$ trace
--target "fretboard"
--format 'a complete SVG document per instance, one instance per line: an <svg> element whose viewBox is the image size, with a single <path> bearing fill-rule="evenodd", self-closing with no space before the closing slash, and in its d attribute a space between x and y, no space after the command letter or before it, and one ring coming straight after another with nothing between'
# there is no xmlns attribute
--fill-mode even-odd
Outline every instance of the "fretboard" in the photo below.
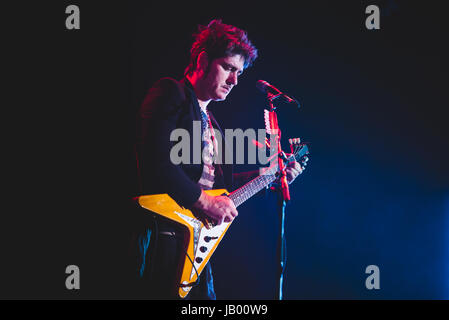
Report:
<svg viewBox="0 0 449 320"><path fill-rule="evenodd" d="M233 201L235 206L237 207L261 190L266 187L276 179L276 174L267 174L261 175L257 177L231 193L227 196Z"/></svg>
<svg viewBox="0 0 449 320"><path fill-rule="evenodd" d="M249 199L258 192L269 185L271 183L275 181L277 177L276 172L276 168L272 168L266 170L265 174L259 176L244 185L238 189L229 194L229 198L233 201L235 206L237 207ZM295 159L299 161L304 155L308 153L308 149L306 145L303 145L299 152L294 155L292 155L288 158L287 163Z"/></svg>

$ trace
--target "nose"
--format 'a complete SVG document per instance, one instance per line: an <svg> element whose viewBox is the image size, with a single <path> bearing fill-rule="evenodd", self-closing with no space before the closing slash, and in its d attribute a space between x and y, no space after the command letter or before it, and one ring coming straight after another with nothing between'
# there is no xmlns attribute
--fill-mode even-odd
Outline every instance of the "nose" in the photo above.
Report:
<svg viewBox="0 0 449 320"><path fill-rule="evenodd" d="M238 84L238 76L236 72L231 72L227 80L227 83L230 84L234 85L234 86Z"/></svg>

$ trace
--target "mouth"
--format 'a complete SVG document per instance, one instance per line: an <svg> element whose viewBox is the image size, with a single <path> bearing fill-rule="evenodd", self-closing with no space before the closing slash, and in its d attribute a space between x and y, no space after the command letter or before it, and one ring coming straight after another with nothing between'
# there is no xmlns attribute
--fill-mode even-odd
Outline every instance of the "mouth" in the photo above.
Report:
<svg viewBox="0 0 449 320"><path fill-rule="evenodd" d="M227 92L225 93L229 93L231 91L231 87L229 87L223 86L222 88Z"/></svg>

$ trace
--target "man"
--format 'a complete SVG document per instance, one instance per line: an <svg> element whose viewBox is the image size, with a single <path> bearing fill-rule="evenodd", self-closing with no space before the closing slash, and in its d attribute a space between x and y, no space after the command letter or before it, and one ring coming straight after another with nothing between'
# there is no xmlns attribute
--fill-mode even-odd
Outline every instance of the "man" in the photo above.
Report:
<svg viewBox="0 0 449 320"><path fill-rule="evenodd" d="M234 187L256 176L257 172L233 174L232 166L227 164L220 165L211 161L218 150L213 129L221 130L207 107L211 101L223 101L238 83L238 78L247 67L251 66L257 56L257 50L248 39L245 32L233 26L224 24L219 20L212 20L207 27L201 27L192 46L190 64L186 69L184 79L178 81L168 78L161 79L151 88L142 105L139 115L137 147L141 194L155 194L168 193L178 204L212 220L217 224L232 221L238 213L234 204L227 196L208 196L203 190L223 188L232 191ZM177 299L179 265L182 254L182 230L160 218L148 219L142 223L142 230L137 238L140 256L138 270L138 277L144 293L149 298ZM196 164L192 161L175 165L169 155L174 142L169 139L174 129L184 128L193 137L193 121L202 121L202 163ZM190 291L188 298L196 299L215 299L211 267L209 262L200 276L200 283ZM298 162L292 162L287 169L287 178L290 183L304 170ZM192 140L190 150L194 150Z"/></svg>

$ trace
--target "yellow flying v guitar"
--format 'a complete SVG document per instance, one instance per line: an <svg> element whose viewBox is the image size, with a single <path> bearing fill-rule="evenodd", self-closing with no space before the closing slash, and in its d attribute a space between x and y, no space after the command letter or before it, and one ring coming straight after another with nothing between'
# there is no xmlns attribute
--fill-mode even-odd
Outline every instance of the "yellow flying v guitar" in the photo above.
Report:
<svg viewBox="0 0 449 320"><path fill-rule="evenodd" d="M185 227L187 233L185 247L186 256L183 262L180 284L178 293L181 298L185 298L188 294L195 283L232 222L224 222L219 225L212 225L199 218L191 211L180 206L167 194L157 194L155 195L144 195L137 198L138 202L140 206L146 209ZM205 190L206 193L212 196L227 195L234 203L236 208L261 190L276 180L277 176L277 167L273 167L230 194L225 189ZM287 159L288 163L294 160L300 161L305 155L309 153L306 145L298 145L296 149Z"/></svg>

